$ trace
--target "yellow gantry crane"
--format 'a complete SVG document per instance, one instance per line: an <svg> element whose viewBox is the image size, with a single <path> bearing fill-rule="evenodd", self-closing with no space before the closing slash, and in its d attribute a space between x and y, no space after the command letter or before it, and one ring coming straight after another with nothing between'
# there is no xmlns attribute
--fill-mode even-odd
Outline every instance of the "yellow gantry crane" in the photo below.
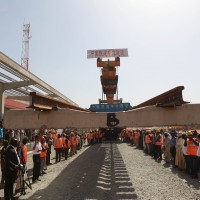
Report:
<svg viewBox="0 0 200 200"><path fill-rule="evenodd" d="M116 73L116 67L119 67L120 65L120 59L118 56L114 61L110 61L109 59L106 61L102 61L102 59L98 58L97 59L97 67L102 67L101 71L102 73L101 77L102 91L106 96L106 100L100 99L99 102L100 104L105 103L109 104L116 103L122 103L122 99L118 100L118 98L114 100L114 96L117 92L118 76Z"/></svg>
<svg viewBox="0 0 200 200"><path fill-rule="evenodd" d="M118 80L118 76L116 72L116 68L120 66L120 57L128 57L128 50L126 49L104 49L100 50L88 50L87 54L87 58L96 58L97 60L97 67L103 68L101 70L101 74L100 78L102 87L102 99L99 99L99 104L109 104L122 103L122 99L118 99L118 86L117 88ZM106 60L101 60L104 58L109 58ZM114 60L110 60L110 58L114 58ZM106 99L104 99L104 96L106 96Z"/></svg>
<svg viewBox="0 0 200 200"><path fill-rule="evenodd" d="M116 72L116 68L120 66L120 57L128 57L128 50L126 49L105 49L101 50L88 50L87 54L87 58L96 58L97 60L97 67L101 68L101 74L100 78L102 87L102 99L99 99L99 104L92 104L89 109L95 112L110 112L124 111L130 109L130 103L122 103L122 99L118 99L118 86L117 88L118 80L118 76ZM107 60L104 59L107 58ZM112 58L112 60L109 59Z"/></svg>

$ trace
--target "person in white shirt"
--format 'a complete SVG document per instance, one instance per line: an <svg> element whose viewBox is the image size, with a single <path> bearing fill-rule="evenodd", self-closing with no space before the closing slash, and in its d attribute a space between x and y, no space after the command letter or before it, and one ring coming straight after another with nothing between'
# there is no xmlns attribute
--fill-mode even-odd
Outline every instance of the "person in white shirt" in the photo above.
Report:
<svg viewBox="0 0 200 200"><path fill-rule="evenodd" d="M40 175L40 155L42 148L40 141L40 139L38 135L36 135L35 138L35 140L33 144L32 143L33 157L33 172L32 183L36 182L36 180L40 181L39 177Z"/></svg>

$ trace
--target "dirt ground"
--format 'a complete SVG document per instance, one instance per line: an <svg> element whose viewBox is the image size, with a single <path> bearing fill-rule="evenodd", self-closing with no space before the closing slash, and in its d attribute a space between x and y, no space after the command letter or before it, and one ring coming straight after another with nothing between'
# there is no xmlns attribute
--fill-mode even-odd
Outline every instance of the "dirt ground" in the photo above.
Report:
<svg viewBox="0 0 200 200"><path fill-rule="evenodd" d="M126 143L114 142L105 142L101 144L96 144L90 147L86 146L73 157L66 161L61 161L60 163L54 164L48 167L47 172L38 182L32 185L33 189L26 189L26 195L20 196L19 199L42 200L115 200L122 199L161 200L194 200L200 199L200 180L192 179L177 168L172 168L171 165L166 165L164 161L157 162L150 156L145 155L142 150L138 150ZM0 190L0 197L3 197L3 190Z"/></svg>

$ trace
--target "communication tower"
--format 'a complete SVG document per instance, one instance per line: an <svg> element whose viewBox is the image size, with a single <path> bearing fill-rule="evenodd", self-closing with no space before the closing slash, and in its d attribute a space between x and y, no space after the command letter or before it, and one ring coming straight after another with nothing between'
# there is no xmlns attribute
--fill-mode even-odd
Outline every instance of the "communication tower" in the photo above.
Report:
<svg viewBox="0 0 200 200"><path fill-rule="evenodd" d="M31 37L29 36L30 30L30 24L23 24L23 32L22 47L21 62L21 66L28 70L29 72L29 40Z"/></svg>

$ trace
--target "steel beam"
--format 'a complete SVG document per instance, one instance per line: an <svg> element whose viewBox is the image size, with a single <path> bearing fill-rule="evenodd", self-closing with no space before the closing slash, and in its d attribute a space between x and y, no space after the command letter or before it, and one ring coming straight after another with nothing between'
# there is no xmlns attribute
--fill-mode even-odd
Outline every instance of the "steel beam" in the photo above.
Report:
<svg viewBox="0 0 200 200"><path fill-rule="evenodd" d="M69 127L86 128L90 128L107 127L107 113L96 113L79 111L67 109L60 109L56 111L51 111L45 112L29 110L11 110L5 111L4 118L4 127L7 129L26 129L31 128L36 129L40 128L44 126L48 128L65 128ZM200 104L186 104L178 107L166 108L162 108L154 106L151 106L128 111L126 112L116 112L116 119L120 121L117 127L142 127L179 126L177 125L186 126L191 126L196 128L200 128Z"/></svg>
<svg viewBox="0 0 200 200"><path fill-rule="evenodd" d="M34 93L36 92L31 92L30 95L31 99L29 108L30 108L38 110L48 110L57 109L55 110L62 108L68 108L78 110L85 111L89 111L87 110L77 106L72 105L68 103L61 101L58 100L50 97L38 94Z"/></svg>
<svg viewBox="0 0 200 200"><path fill-rule="evenodd" d="M157 96L142 103L138 105L133 107L133 109L149 106L155 105L159 107L169 107L182 106L180 105L190 103L183 100L182 91L184 88L184 86L179 86Z"/></svg>

